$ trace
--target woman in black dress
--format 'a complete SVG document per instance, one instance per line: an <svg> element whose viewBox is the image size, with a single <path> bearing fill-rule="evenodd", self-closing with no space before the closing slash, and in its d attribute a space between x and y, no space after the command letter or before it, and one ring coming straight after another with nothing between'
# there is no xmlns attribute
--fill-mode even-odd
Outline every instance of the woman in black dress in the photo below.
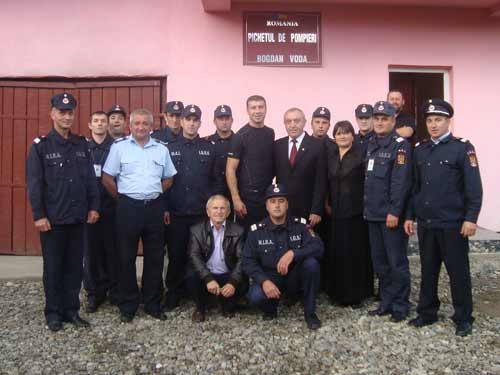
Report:
<svg viewBox="0 0 500 375"><path fill-rule="evenodd" d="M349 121L340 121L335 124L333 131L335 143L328 146L327 155L329 189L332 212L332 235L330 248L326 252L327 259L328 277L326 291L333 303L356 308L360 307L363 301L373 295L373 273L371 263L367 225L363 219L364 171L364 156L361 149L353 145L355 130Z"/></svg>

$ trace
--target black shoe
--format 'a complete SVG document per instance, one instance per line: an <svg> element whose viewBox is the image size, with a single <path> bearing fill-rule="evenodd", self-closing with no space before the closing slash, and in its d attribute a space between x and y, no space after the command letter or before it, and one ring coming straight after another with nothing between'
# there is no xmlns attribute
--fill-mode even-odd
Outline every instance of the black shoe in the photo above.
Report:
<svg viewBox="0 0 500 375"><path fill-rule="evenodd" d="M159 311L145 311L147 315L148 315L156 319L161 321L165 321L167 318L165 314L163 312Z"/></svg>
<svg viewBox="0 0 500 375"><path fill-rule="evenodd" d="M134 314L121 313L120 316L120 321L123 323L131 323L134 318Z"/></svg>
<svg viewBox="0 0 500 375"><path fill-rule="evenodd" d="M285 296L285 299L284 297L283 302L284 306L289 307L293 307L299 300L300 299L296 296Z"/></svg>
<svg viewBox="0 0 500 375"><path fill-rule="evenodd" d="M83 319L77 314L73 316L66 319L64 321L74 325L75 327L80 328L90 328L90 323L87 321Z"/></svg>
<svg viewBox="0 0 500 375"><path fill-rule="evenodd" d="M171 293L167 293L166 295L166 299L165 304L163 307L163 310L169 312L173 310L177 307L179 306L179 300L180 298L175 294Z"/></svg>
<svg viewBox="0 0 500 375"><path fill-rule="evenodd" d="M357 303L359 304L351 304L350 307L354 310L355 310L359 309L363 307L363 304L361 303Z"/></svg>
<svg viewBox="0 0 500 375"><path fill-rule="evenodd" d="M277 318L277 312L264 312L262 316L262 320L265 321L271 321Z"/></svg>
<svg viewBox="0 0 500 375"><path fill-rule="evenodd" d="M425 319L420 316L417 316L417 317L409 321L408 324L416 328L420 328L426 326L431 325L437 321L437 319Z"/></svg>
<svg viewBox="0 0 500 375"><path fill-rule="evenodd" d="M462 322L458 324L457 325L456 330L455 335L456 333L456 336L464 337L471 334L472 332L472 324L469 322Z"/></svg>
<svg viewBox="0 0 500 375"><path fill-rule="evenodd" d="M321 322L315 313L308 315L305 318L307 325L310 330L316 330L320 328L322 324Z"/></svg>
<svg viewBox="0 0 500 375"><path fill-rule="evenodd" d="M392 313L391 309L387 308L378 307L377 309L373 310L369 310L368 313L369 316L384 316L392 314Z"/></svg>
<svg viewBox="0 0 500 375"><path fill-rule="evenodd" d="M62 324L60 320L52 320L48 322L47 321L47 325L50 331L51 330L52 332L56 332L62 329Z"/></svg>
<svg viewBox="0 0 500 375"><path fill-rule="evenodd" d="M391 315L390 321L394 323L399 323L405 320L406 320L407 316L406 314L399 313L393 312Z"/></svg>

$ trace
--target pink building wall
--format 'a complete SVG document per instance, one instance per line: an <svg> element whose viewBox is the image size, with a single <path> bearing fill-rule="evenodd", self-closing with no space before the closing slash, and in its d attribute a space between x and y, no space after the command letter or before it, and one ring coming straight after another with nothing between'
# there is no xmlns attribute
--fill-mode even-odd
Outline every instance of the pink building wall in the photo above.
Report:
<svg viewBox="0 0 500 375"><path fill-rule="evenodd" d="M205 13L200 0L97 1L71 2L60 0L3 0L0 9L0 77L31 77L54 76L84 77L107 76L168 76L168 98L198 104L204 112L201 134L213 132L211 116L216 105L223 103L231 105L235 114L235 129L245 122L245 98L251 94L260 93L268 99L268 124L276 129L278 136L284 134L281 116L291 106L301 107L309 115L318 104L328 106L333 112L333 121L344 119L354 121L353 108L360 102L373 102L384 97L388 87L389 65L450 67L450 97L455 107L454 134L469 138L478 151L484 187L484 202L479 224L491 229L500 230L500 198L496 195L500 188L495 140L500 139L496 110L500 104L500 21L479 10L444 8L403 8L324 5L234 5L229 13ZM244 66L242 62L242 15L243 10L287 10L318 11L322 12L323 68L268 68Z"/></svg>

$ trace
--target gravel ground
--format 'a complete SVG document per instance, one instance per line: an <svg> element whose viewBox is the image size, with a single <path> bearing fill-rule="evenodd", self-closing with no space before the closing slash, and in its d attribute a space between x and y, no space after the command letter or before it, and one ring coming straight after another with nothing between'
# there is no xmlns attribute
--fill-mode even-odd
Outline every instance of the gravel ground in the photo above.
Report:
<svg viewBox="0 0 500 375"><path fill-rule="evenodd" d="M189 301L168 315L168 321L159 322L140 312L132 324L120 324L117 308L106 304L96 313L90 316L82 313L92 324L92 330L77 330L67 324L59 333L52 333L46 328L43 316L43 291L40 281L4 281L0 283L0 374L9 374L280 374L500 374L500 253L471 255L476 319L472 336L461 338L455 336L453 323L447 318L452 313L446 272L442 272L440 294L442 304L439 322L419 330L411 328L404 323L393 324L385 317L367 317L366 312L374 303L357 310L331 306L322 294L317 312L324 326L316 332L309 332L303 320L300 305L281 309L278 320L264 323L256 312L248 311L226 320L213 310L209 312L205 324L192 324L190 318L193 306ZM419 259L411 256L412 282L412 302L416 302L419 280Z"/></svg>

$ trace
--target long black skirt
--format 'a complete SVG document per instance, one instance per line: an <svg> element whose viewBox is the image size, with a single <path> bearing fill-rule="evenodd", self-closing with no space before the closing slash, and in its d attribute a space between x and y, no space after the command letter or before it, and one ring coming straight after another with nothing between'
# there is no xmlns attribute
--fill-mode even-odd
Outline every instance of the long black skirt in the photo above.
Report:
<svg viewBox="0 0 500 375"><path fill-rule="evenodd" d="M325 274L326 280L326 292L333 303L341 305L357 305L373 295L374 282L372 265L371 261L368 234L368 226L361 216L344 219L333 219L332 222L331 242L329 248L325 248L326 264Z"/></svg>

